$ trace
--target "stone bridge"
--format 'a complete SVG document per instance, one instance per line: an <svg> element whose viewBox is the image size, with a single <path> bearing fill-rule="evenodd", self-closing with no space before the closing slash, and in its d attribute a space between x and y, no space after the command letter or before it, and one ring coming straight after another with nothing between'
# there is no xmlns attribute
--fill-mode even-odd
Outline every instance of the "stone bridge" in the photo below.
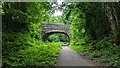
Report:
<svg viewBox="0 0 120 68"><path fill-rule="evenodd" d="M61 33L66 35L69 39L68 39L70 43L70 36L69 31L70 29L68 25L60 24L41 24L42 31L41 36L42 36L42 40L45 41L49 35L56 33Z"/></svg>

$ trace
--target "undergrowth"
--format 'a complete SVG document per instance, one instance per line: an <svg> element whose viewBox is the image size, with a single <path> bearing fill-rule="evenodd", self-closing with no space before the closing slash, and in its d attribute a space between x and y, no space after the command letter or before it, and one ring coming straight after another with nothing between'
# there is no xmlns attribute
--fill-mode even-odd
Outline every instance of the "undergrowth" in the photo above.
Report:
<svg viewBox="0 0 120 68"><path fill-rule="evenodd" d="M3 40L6 42L3 42L3 49L2 47L3 53L3 59L2 64L3 62L3 67L16 66L28 66L26 67L31 66L50 66L54 65L56 61L56 57L57 57L61 49L61 44L59 43L53 43L55 42L48 43L44 43L37 39L31 37L27 34L17 33L19 34L15 33L12 34L8 33L10 34L6 33L8 34L3 34Z"/></svg>
<svg viewBox="0 0 120 68"><path fill-rule="evenodd" d="M81 52L85 54L88 54L90 59L93 60L97 61L95 62L106 63L106 65L113 66L115 66L119 68L120 64L120 56L119 58L120 54L119 51L120 53L120 47L119 43L118 45L112 42L113 41L106 38L104 38L96 41L91 40L93 41L90 42L86 42L85 44L81 44L82 41L78 42L79 43L74 43L72 42L70 46L72 49L78 52ZM77 44L79 45L76 45Z"/></svg>

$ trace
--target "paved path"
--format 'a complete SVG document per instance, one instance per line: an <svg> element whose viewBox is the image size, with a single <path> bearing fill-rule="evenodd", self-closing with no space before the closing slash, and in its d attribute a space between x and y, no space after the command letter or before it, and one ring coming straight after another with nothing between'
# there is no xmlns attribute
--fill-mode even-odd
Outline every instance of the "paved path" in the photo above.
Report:
<svg viewBox="0 0 120 68"><path fill-rule="evenodd" d="M79 55L74 51L67 46L63 46L62 49L62 50L59 56L58 55L58 60L56 64L54 65L57 66L94 66L94 65L88 62L84 59L79 56L81 55Z"/></svg>

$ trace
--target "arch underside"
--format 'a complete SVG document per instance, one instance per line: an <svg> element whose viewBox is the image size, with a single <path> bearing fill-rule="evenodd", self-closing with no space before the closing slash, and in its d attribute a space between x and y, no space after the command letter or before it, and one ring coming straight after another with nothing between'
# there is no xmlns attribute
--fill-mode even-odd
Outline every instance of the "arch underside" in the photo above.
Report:
<svg viewBox="0 0 120 68"><path fill-rule="evenodd" d="M58 33L65 34L68 38L68 46L70 43L70 37L69 33L65 32L67 31L57 30L50 30L52 31L48 31L45 33L44 34L42 37L42 40L45 42L48 37L53 34Z"/></svg>

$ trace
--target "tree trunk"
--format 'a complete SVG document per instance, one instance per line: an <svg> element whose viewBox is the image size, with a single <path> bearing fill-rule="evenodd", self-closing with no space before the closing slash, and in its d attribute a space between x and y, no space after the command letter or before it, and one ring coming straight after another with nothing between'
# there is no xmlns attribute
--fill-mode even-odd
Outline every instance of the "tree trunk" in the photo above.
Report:
<svg viewBox="0 0 120 68"><path fill-rule="evenodd" d="M113 3L105 3L105 11L109 24L110 22L111 30L112 31L114 38L115 43L116 42L118 38L117 37L118 33L119 35L118 31L118 27L117 29L118 24L117 26L116 21L117 20L116 17L117 17L115 13L115 9L113 9L114 7L113 8ZM115 21L115 19L116 19L116 20Z"/></svg>
<svg viewBox="0 0 120 68"><path fill-rule="evenodd" d="M112 3L112 5L113 15L115 19L118 32L119 32L120 28L119 30L119 21L118 16L119 12L120 12L118 7L119 7L118 3Z"/></svg>

